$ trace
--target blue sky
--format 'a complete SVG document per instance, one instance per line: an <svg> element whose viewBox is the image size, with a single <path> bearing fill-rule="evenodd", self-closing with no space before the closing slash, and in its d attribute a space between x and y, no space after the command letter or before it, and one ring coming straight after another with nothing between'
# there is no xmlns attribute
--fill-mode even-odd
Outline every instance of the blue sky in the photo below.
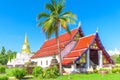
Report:
<svg viewBox="0 0 120 80"><path fill-rule="evenodd" d="M44 5L50 0L0 0L0 50L3 45L8 51L8 49L19 52L21 51L22 43L23 45L24 37L25 33L29 34L28 35L30 46L32 51L37 51L43 43L45 40L45 36L42 32L40 28L37 28L37 24L36 17L39 12L46 11L44 7ZM70 26L69 25L70 29L76 28L79 21L83 22L82 23L82 28L85 35L88 35L96 32L97 26L99 29L99 35L103 44L107 50L116 48L120 49L120 7L119 2L120 4L120 0L66 0L66 6L65 10L68 10L76 14L78 18L75 25ZM63 33L64 31L60 32Z"/></svg>

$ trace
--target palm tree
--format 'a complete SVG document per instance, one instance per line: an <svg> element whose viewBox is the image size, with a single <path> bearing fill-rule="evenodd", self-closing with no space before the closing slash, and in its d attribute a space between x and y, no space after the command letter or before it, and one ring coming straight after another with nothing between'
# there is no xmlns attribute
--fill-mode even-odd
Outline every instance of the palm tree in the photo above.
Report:
<svg viewBox="0 0 120 80"><path fill-rule="evenodd" d="M40 27L41 25L43 32L45 32L46 35L48 39L50 38L52 34L55 34L57 43L58 45L58 50L60 62L59 67L60 72L61 76L63 74L62 69L62 65L61 52L60 48L59 33L59 28L61 27L67 31L69 34L70 32L70 31L68 27L68 24L72 23L73 24L75 23L76 15L72 13L69 11L63 12L63 10L65 7L64 2L65 4L65 0L50 0L50 3L47 3L45 6L45 8L50 12L45 13L47 12L42 12L38 14L37 18L38 22L38 25L36 26Z"/></svg>

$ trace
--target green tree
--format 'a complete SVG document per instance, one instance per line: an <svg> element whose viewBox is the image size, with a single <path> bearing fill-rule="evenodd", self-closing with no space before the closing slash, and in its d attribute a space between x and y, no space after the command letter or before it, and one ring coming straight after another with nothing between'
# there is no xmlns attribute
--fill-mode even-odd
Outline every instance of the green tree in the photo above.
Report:
<svg viewBox="0 0 120 80"><path fill-rule="evenodd" d="M5 55L5 53L6 51L4 46L2 46L1 54L4 55Z"/></svg>
<svg viewBox="0 0 120 80"><path fill-rule="evenodd" d="M7 64L7 62L15 57L17 52L12 52L14 51L8 50L6 53L5 47L2 47L1 53L0 56L0 64L5 65Z"/></svg>
<svg viewBox="0 0 120 80"><path fill-rule="evenodd" d="M119 57L116 59L116 63L120 64L120 54Z"/></svg>
<svg viewBox="0 0 120 80"><path fill-rule="evenodd" d="M5 53L7 54L8 62L10 60L11 62L12 56L12 52L13 51L9 50Z"/></svg>
<svg viewBox="0 0 120 80"><path fill-rule="evenodd" d="M7 54L8 62L10 60L11 62L11 59L15 58L17 53L17 52L14 51L14 52L10 50L9 50L5 53Z"/></svg>
<svg viewBox="0 0 120 80"><path fill-rule="evenodd" d="M0 64L5 65L7 64L8 59L6 54L4 55L0 54Z"/></svg>
<svg viewBox="0 0 120 80"><path fill-rule="evenodd" d="M16 58L16 56L17 52L13 51L15 52L12 52L12 58L11 56L12 60L14 58Z"/></svg>
<svg viewBox="0 0 120 80"><path fill-rule="evenodd" d="M58 51L60 58L59 56L60 62L60 66L59 64L60 72L61 76L63 74L62 69L62 65L61 61L62 63L61 54L60 48L59 33L59 28L61 27L67 31L69 34L70 32L70 31L68 27L68 24L72 23L73 24L75 23L76 15L69 11L63 12L63 11L65 7L65 0L50 0L50 3L47 3L45 6L45 8L49 11L48 13L44 12L39 13L37 17L38 22L39 20L38 25L39 28L41 26L44 33L45 31L46 37L49 39L53 33L54 35L55 33L57 43L58 45Z"/></svg>
<svg viewBox="0 0 120 80"><path fill-rule="evenodd" d="M5 65L6 64L8 59L6 53L5 47L3 46L1 50L0 59L0 64Z"/></svg>

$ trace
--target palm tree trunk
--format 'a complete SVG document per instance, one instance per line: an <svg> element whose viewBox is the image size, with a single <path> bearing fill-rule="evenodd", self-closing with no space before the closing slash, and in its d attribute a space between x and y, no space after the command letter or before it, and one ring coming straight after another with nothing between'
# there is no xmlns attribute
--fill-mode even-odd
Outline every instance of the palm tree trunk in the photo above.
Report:
<svg viewBox="0 0 120 80"><path fill-rule="evenodd" d="M56 38L58 46L59 59L59 69L60 75L63 75L62 64L61 52L60 47L60 43L59 36L59 32L58 34L59 29L57 29L56 32Z"/></svg>

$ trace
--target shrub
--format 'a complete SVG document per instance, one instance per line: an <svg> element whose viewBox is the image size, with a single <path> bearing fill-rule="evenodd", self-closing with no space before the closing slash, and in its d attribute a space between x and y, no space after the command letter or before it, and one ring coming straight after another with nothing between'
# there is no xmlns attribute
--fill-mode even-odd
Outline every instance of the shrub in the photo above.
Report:
<svg viewBox="0 0 120 80"><path fill-rule="evenodd" d="M0 80L8 80L8 77L6 76L0 76Z"/></svg>
<svg viewBox="0 0 120 80"><path fill-rule="evenodd" d="M55 78L59 76L59 71L57 67L55 66L47 68L44 70L44 74L43 77L48 78Z"/></svg>
<svg viewBox="0 0 120 80"><path fill-rule="evenodd" d="M26 67L27 73L29 75L31 75L33 71L33 68L35 67L28 67L30 66Z"/></svg>
<svg viewBox="0 0 120 80"><path fill-rule="evenodd" d="M51 78L51 76L50 73L51 75L50 68L47 68L44 70L43 77L44 78Z"/></svg>
<svg viewBox="0 0 120 80"><path fill-rule="evenodd" d="M117 73L117 69L113 68L115 69L112 69L112 73Z"/></svg>
<svg viewBox="0 0 120 80"><path fill-rule="evenodd" d="M0 66L0 73L5 73L6 68L4 67L6 66Z"/></svg>
<svg viewBox="0 0 120 80"><path fill-rule="evenodd" d="M100 71L104 71L102 70L107 71L110 69L106 68L100 68Z"/></svg>
<svg viewBox="0 0 120 80"><path fill-rule="evenodd" d="M118 73L120 73L120 68L118 68Z"/></svg>
<svg viewBox="0 0 120 80"><path fill-rule="evenodd" d="M112 71L112 73L120 73L120 68L113 68Z"/></svg>
<svg viewBox="0 0 120 80"><path fill-rule="evenodd" d="M22 78L27 74L26 69L22 68L17 68L13 70L13 74L17 79L21 79Z"/></svg>
<svg viewBox="0 0 120 80"><path fill-rule="evenodd" d="M38 66L37 66L35 67L34 68L32 74L36 77L37 77L41 74L42 75L43 74L43 70L42 67Z"/></svg>
<svg viewBox="0 0 120 80"><path fill-rule="evenodd" d="M98 73L98 70L95 70L92 72L97 73Z"/></svg>

